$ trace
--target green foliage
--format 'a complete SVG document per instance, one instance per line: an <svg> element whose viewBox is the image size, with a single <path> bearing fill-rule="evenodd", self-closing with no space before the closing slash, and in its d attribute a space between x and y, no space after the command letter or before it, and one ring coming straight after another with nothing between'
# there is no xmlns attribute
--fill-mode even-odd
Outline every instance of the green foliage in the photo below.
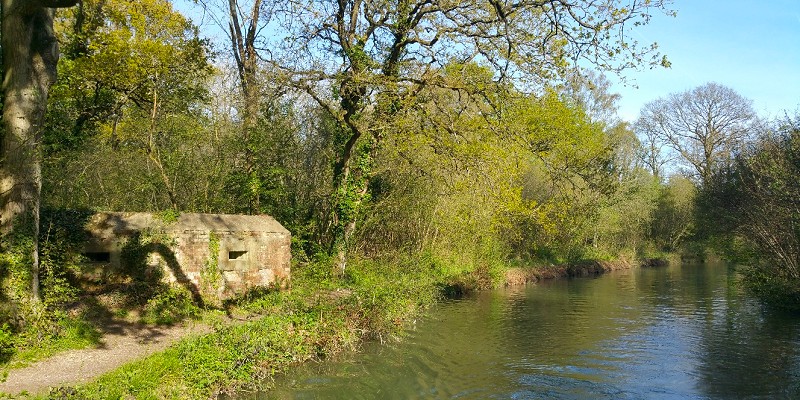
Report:
<svg viewBox="0 0 800 400"><path fill-rule="evenodd" d="M172 209L167 209L160 212L155 213L154 216L157 219L167 224L171 224L177 222L180 216L180 212L176 210Z"/></svg>
<svg viewBox="0 0 800 400"><path fill-rule="evenodd" d="M12 318L15 313L12 305L18 302L25 301L30 297L31 268L32 262L31 254L34 247L30 232L25 232L21 227L17 227L12 234L2 237L0 245L3 251L0 254L0 267L3 271L2 294L10 301L2 303L0 316L7 318Z"/></svg>
<svg viewBox="0 0 800 400"><path fill-rule="evenodd" d="M400 248L406 251L428 251L446 258L457 249L468 266L485 256L493 260L545 260L556 263L593 258L614 259L622 252L635 253L640 249L651 248L650 228L659 194L658 183L635 163L638 142L632 132L623 124L609 128L551 89L540 96L523 96L495 83L487 70L475 65L453 64L441 72L446 87L420 91L416 98L419 104L403 109L394 122L397 132L389 134L375 160L376 172L370 183L372 202L357 236L357 249L367 256L379 256ZM482 96L471 96L475 88L481 88Z"/></svg>
<svg viewBox="0 0 800 400"><path fill-rule="evenodd" d="M42 213L39 254L40 258L40 275L42 298L45 307L52 312L62 310L75 301L79 293L78 280L82 272L84 260L82 254L87 235L83 228L92 212L91 210L69 210L45 209Z"/></svg>
<svg viewBox="0 0 800 400"><path fill-rule="evenodd" d="M374 164L374 155L373 151L376 144L372 139L362 139L355 146L353 158L349 167L346 177L339 177L345 181L338 184L333 201L335 215L332 235L334 239L331 247L340 250L347 251L350 245L347 230L349 225L360 218L364 207L366 207L371 199L369 191L369 181L372 177ZM338 172L340 174L344 174L343 170Z"/></svg>
<svg viewBox="0 0 800 400"><path fill-rule="evenodd" d="M600 201L600 206L586 232L587 236L591 234L591 244L594 254L587 254L583 258L592 259L603 259L607 260L616 258L624 251L638 252L649 245L650 232L656 217L660 187L651 175L640 169L634 171L620 181L618 189Z"/></svg>
<svg viewBox="0 0 800 400"><path fill-rule="evenodd" d="M614 178L612 142L601 123L592 122L584 111L561 100L555 92L551 91L540 98L524 99L514 104L513 113L506 124L512 129L513 137L528 157L526 166L517 183L521 188L523 208L518 208L509 213L510 221L507 237L512 238L512 250L515 257L551 258L558 262L583 258L586 246L596 239L598 222L604 204L611 206L616 200L610 199L619 188Z"/></svg>
<svg viewBox="0 0 800 400"><path fill-rule="evenodd" d="M786 307L796 305L800 275L800 210L797 206L797 200L800 196L800 184L797 179L800 174L800 117L796 116L794 120L779 121L772 132L764 135L747 151L738 156L730 167L719 170L709 180L699 195L700 203L698 218L704 228L701 233L727 257L750 263L752 268L747 274L744 283L765 300Z"/></svg>
<svg viewBox="0 0 800 400"><path fill-rule="evenodd" d="M564 76L569 67L587 63L601 70L618 72L641 63L655 65L659 62L643 58L656 50L655 46L640 48L626 37L625 24L648 22L640 12L652 9L666 10L664 1L651 1L626 7L600 6L593 3L526 3L488 4L469 1L454 8L440 3L403 4L342 1L330 6L310 1L300 7L274 8L279 33L267 39L265 45L276 50L259 54L287 77L286 81L330 113L344 140L336 149L335 190L333 208L329 213L333 234L326 238L340 257L340 266L344 268L344 252L352 246L350 242L370 200L372 179L388 166L378 153L404 140L412 147L431 144L423 161L438 162L455 174L454 189L462 189L491 168L480 161L501 164L509 158L482 157L478 154L486 147L495 154L504 138L496 134L505 128L482 123L508 117L504 123L514 122L512 100L501 96L511 92L541 90L548 80ZM557 119L568 114L558 114L548 129L537 132L559 138L559 128L583 134L587 124L571 125ZM555 157L570 157L576 154L565 139L555 142L564 146L549 154ZM586 156L595 150L588 145L581 146L580 162L605 162L605 158ZM360 158L359 144L372 146L370 161ZM506 200L508 185L504 181L496 197ZM462 62L465 54L480 54L476 61ZM598 166L576 167L584 172L595 172ZM476 221L477 230L495 229ZM490 198L493 191L481 193ZM335 57L340 63L327 62ZM467 167L466 174L456 172ZM491 209L483 217L491 218ZM412 153L403 151L401 157Z"/></svg>
<svg viewBox="0 0 800 400"><path fill-rule="evenodd" d="M197 37L197 31L186 18L173 10L169 2L162 0L151 0L135 2L86 0L81 6L60 10L56 28L65 51L59 65L59 79L53 88L51 122L61 126L45 139L54 148L69 148L88 135L109 133L111 140L123 144L131 139L123 136L114 137L119 133L118 125L127 123L125 114L138 107L143 107L146 113L154 91L160 91L159 106L168 109L181 109L186 113L194 102L204 99L206 90L202 85L211 71L208 61L207 44Z"/></svg>
<svg viewBox="0 0 800 400"><path fill-rule="evenodd" d="M39 239L40 283L40 302L30 298L30 270L32 243L30 236L22 229L17 230L11 235L4 238L2 257L0 263L4 272L0 275L3 295L5 300L0 308L0 324L4 325L4 333L13 333L14 339L4 343L4 362L9 360L12 353L15 360L27 360L41 358L61 349L78 347L97 342L97 330L68 312L69 308L77 301L79 292L77 281L81 267L80 251L86 238L81 228L88 214L86 210L75 210L69 211L45 209L41 213L41 235Z"/></svg>
<svg viewBox="0 0 800 400"><path fill-rule="evenodd" d="M13 333L11 328L9 324L3 323L0 327L0 364L4 364L13 355L15 346L15 341Z"/></svg>
<svg viewBox="0 0 800 400"><path fill-rule="evenodd" d="M203 267L200 272L201 281L205 285L200 290L205 298L212 299L218 298L223 280L222 274L219 268L220 236L214 232L210 232L209 237L209 244L208 246L209 256L206 260Z"/></svg>
<svg viewBox="0 0 800 400"><path fill-rule="evenodd" d="M756 267L740 268L741 277L741 281L748 290L767 304L774 308L784 309L795 312L800 311L800 285L796 279L789 280L774 272L768 269Z"/></svg>
<svg viewBox="0 0 800 400"><path fill-rule="evenodd" d="M163 275L162 265L158 265L156 269L151 267L148 258L152 253L156 253L163 259L169 259L171 252L168 247L174 239L168 235L153 232L149 230L135 233L125 240L124 244L120 250L121 268L120 272L124 275L132 278L134 282L138 282L147 285L151 283L159 282Z"/></svg>
<svg viewBox="0 0 800 400"><path fill-rule="evenodd" d="M197 30L190 21L172 9L168 0L149 0L140 2L91 0L82 2L81 6L60 11L56 28L62 45L67 50L60 60L58 80L53 87L44 135L45 161L44 166L44 196L48 204L65 207L95 207L107 209L131 208L131 197L141 199L134 209L155 211L168 208L181 199L174 193L188 189L176 182L183 176L194 173L193 157L197 130L202 132L204 117L200 107L208 101L208 80L212 73L208 43L198 37Z"/></svg>
<svg viewBox="0 0 800 400"><path fill-rule="evenodd" d="M396 249L427 250L443 254L455 247L476 255L489 247L512 258L542 257L562 260L584 257L587 250L610 255L618 248L639 245L639 227L629 235L619 228L634 219L633 212L647 212L644 186L617 184L621 176L634 168L623 151L625 128L615 134L608 126L615 96L607 93L601 77L580 78L571 94L537 85L539 95L521 94L509 80L497 81L497 64L448 62L430 64L423 77L405 66L415 54L370 52L366 43L356 42L343 53L355 70L331 74L333 93L318 94L312 107L301 94L281 91L287 84L279 74L265 71L257 119L243 132L241 94L223 69L212 71L208 66L209 50L192 25L162 0L135 3L90 1L60 14L58 29L65 52L46 141L51 144L44 173L47 204L117 210L161 210L271 214L292 231L294 256L307 261L319 252L346 250L357 256L377 256ZM402 84L391 78L409 75L428 85ZM514 39L539 40L527 28L512 35ZM414 11L400 7L386 18L393 19ZM560 54L551 66L558 71L568 62ZM529 75L550 74L525 63ZM596 242L608 238L616 243L598 250ZM409 33L409 21L391 28ZM552 48L566 49L564 42L553 43Z"/></svg>
<svg viewBox="0 0 800 400"><path fill-rule="evenodd" d="M244 213L269 213L284 220L291 221L296 210L291 204L290 191L293 187L294 181L300 177L291 173L298 173L297 164L304 161L299 153L303 144L297 134L296 117L290 103L282 99L264 99L264 107L256 117L256 124L243 135L232 128L228 136L231 161L239 165L228 165L229 170L224 178L225 193L230 197L228 206L235 212ZM280 208L277 204L286 205Z"/></svg>
<svg viewBox="0 0 800 400"><path fill-rule="evenodd" d="M677 251L681 245L694 236L695 226L695 203L697 195L697 187L691 180L685 177L677 175L670 177L665 187L664 185L661 190L651 229L651 235L656 245L664 251Z"/></svg>
<svg viewBox="0 0 800 400"><path fill-rule="evenodd" d="M169 235L144 231L132 235L125 243L120 252L121 262L121 270L115 272L104 285L113 287L115 283L119 302L118 307L128 311L133 310L140 311L143 322L158 324L171 324L189 317L197 316L199 308L206 306L201 294L201 289L184 277L173 250L175 239ZM175 282L165 283L165 274L168 270L175 277Z"/></svg>
<svg viewBox="0 0 800 400"><path fill-rule="evenodd" d="M147 301L143 309L143 313L141 318L142 322L149 324L164 325L168 325L199 316L200 310L194 302L192 295L187 289L183 288L170 287L157 293Z"/></svg>

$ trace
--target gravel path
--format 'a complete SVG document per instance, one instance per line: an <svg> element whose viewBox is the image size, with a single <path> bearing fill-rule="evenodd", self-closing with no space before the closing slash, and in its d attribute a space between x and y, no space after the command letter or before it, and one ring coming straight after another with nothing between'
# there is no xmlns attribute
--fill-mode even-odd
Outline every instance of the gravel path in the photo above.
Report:
<svg viewBox="0 0 800 400"><path fill-rule="evenodd" d="M212 329L206 326L192 323L185 326L160 327L120 322L115 322L103 327L104 334L97 348L67 351L37 362L23 368L10 370L6 381L0 384L0 398L4 398L1 393L18 394L24 391L33 394L46 394L50 388L56 388L67 385L86 383L99 376L115 369L129 362L146 356L164 349L187 335L207 333Z"/></svg>

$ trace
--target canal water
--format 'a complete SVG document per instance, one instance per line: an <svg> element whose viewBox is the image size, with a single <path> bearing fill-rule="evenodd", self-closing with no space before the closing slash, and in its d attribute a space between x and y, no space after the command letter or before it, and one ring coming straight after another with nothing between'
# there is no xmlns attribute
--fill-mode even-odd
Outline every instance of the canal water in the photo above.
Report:
<svg viewBox="0 0 800 400"><path fill-rule="evenodd" d="M800 398L800 317L766 310L739 290L736 272L724 265L684 265L665 268L619 271L598 277L548 281L535 285L480 293L473 297L437 305L399 341L387 344L369 343L361 351L321 363L305 365L276 380L274 390L242 397L263 399L681 399Z"/></svg>

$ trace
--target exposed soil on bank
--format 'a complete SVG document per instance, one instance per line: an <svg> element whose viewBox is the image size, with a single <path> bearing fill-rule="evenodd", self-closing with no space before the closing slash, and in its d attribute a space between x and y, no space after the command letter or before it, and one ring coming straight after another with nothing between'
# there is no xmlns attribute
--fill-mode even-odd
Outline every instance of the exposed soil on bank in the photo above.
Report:
<svg viewBox="0 0 800 400"><path fill-rule="evenodd" d="M26 367L8 371L7 381L0 383L0 399L5 398L4 393L13 395L25 392L32 394L46 394L52 389L56 389L66 385L72 385L86 383L129 362L142 358L162 350L188 335L207 333L211 331L210 327L190 322L182 325L168 326L156 326L120 321L109 321L101 327L103 334L100 345L95 348L67 351L34 363Z"/></svg>
<svg viewBox="0 0 800 400"><path fill-rule="evenodd" d="M636 267L662 267L668 264L667 260L658 258L653 258L635 261L627 260L601 261L586 261L569 264L546 266L539 266L527 268L512 268L507 270L505 274L505 284L509 286L522 285L536 282L547 279L551 279L567 277L583 277L594 276L612 271L630 269Z"/></svg>

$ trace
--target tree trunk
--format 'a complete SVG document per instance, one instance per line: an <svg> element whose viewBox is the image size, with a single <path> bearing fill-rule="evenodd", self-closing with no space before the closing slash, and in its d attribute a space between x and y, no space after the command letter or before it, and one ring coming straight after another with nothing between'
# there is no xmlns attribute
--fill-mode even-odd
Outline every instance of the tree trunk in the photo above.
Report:
<svg viewBox="0 0 800 400"><path fill-rule="evenodd" d="M58 46L53 30L54 9L46 7L64 7L74 5L76 0L2 0L2 55L3 77L2 90L3 94L2 139L0 143L0 234L4 239L15 231L31 235L31 270L32 274L31 293L34 299L39 299L38 258L39 211L42 178L41 173L41 153L40 144L49 88L55 80L58 57Z"/></svg>
<svg viewBox="0 0 800 400"><path fill-rule="evenodd" d="M341 221L345 224L341 229L341 237L335 238L334 247L336 248L337 260L334 271L335 275L342 276L346 270L347 258L347 254L352 237L355 232L358 215L358 213L367 194L369 185L370 176L364 176L359 186L350 189L347 181L339 184L348 190L354 190L356 193L351 205L353 211L353 215L348 216L346 221ZM338 221L342 216L335 215L334 218Z"/></svg>
<svg viewBox="0 0 800 400"><path fill-rule="evenodd" d="M228 0L229 24L229 37L231 41L231 49L235 59L243 96L242 141L244 145L243 166L248 179L254 179L253 174L255 167L254 155L250 143L258 121L258 114L260 110L260 92L257 77L258 66L257 62L258 56L255 42L259 25L260 12L262 0L255 0L252 4L249 15L240 15L240 8L237 0ZM252 215L260 212L260 193L250 193L249 210Z"/></svg>

